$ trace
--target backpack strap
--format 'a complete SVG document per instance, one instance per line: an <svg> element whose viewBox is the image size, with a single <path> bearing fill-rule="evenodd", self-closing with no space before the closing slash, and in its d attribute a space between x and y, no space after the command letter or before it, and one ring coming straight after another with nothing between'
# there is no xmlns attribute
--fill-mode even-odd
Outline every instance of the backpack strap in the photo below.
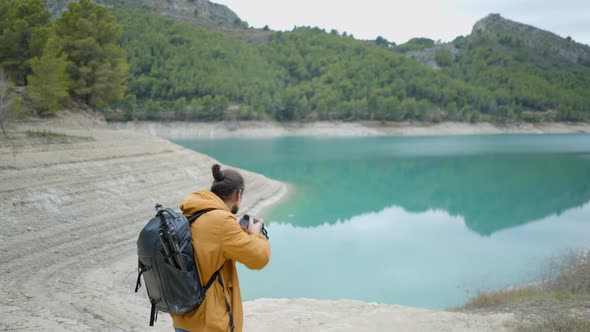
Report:
<svg viewBox="0 0 590 332"><path fill-rule="evenodd" d="M136 283L135 293L137 293L139 289L140 287L141 289L141 275L145 272L150 270L153 268L150 266L144 266L138 258L138 277Z"/></svg>
<svg viewBox="0 0 590 332"><path fill-rule="evenodd" d="M222 287L223 295L228 313L230 322L230 327L232 332L233 332L235 328L233 314L231 307L227 298L225 295L225 290L224 286L223 281L220 274L221 269L225 266L225 261L220 268L214 273L213 274L207 283L204 288L204 295L216 280L219 282Z"/></svg>
<svg viewBox="0 0 590 332"><path fill-rule="evenodd" d="M189 224L191 224L198 218L204 214L213 210L215 209L206 209L208 210L204 210L200 211L193 215L187 218Z"/></svg>
<svg viewBox="0 0 590 332"><path fill-rule="evenodd" d="M225 263L225 261L220 268L216 271L213 274L210 278L206 285L204 287L204 294L209 289L219 275L220 272L223 267L224 267Z"/></svg>
<svg viewBox="0 0 590 332"><path fill-rule="evenodd" d="M222 287L223 295L228 313L229 317L231 331L233 332L235 328L233 314L228 300L225 294L225 290L223 282L220 274L218 272L217 274L217 278Z"/></svg>
<svg viewBox="0 0 590 332"><path fill-rule="evenodd" d="M138 275L136 283L136 284L135 292L136 294L141 286L141 276L144 271L141 263L138 258Z"/></svg>
<svg viewBox="0 0 590 332"><path fill-rule="evenodd" d="M151 303L150 319L150 323L149 326L154 326L154 322L157 321L157 316L158 312L156 308L155 301L152 300Z"/></svg>

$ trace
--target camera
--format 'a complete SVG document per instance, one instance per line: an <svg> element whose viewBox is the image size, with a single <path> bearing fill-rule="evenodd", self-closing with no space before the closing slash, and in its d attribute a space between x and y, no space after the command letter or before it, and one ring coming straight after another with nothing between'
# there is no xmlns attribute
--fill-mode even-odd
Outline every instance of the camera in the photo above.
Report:
<svg viewBox="0 0 590 332"><path fill-rule="evenodd" d="M243 228L248 229L249 227L249 223L250 215L246 214L240 219L240 224ZM269 239L268 234L264 226L264 224L262 228L262 234L267 238L265 239ZM255 223L259 222L259 219L258 219L253 216L252 215L253 221L253 223Z"/></svg>
<svg viewBox="0 0 590 332"><path fill-rule="evenodd" d="M250 216L247 214L245 214L240 220L240 224L243 228L248 229L249 227L249 222ZM253 222L255 223L259 222L259 220L252 216L253 220L254 218Z"/></svg>

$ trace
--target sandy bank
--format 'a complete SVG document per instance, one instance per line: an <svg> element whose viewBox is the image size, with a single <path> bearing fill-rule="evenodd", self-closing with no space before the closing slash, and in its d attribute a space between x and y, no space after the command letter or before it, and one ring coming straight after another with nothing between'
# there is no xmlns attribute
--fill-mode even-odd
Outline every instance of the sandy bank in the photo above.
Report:
<svg viewBox="0 0 590 332"><path fill-rule="evenodd" d="M109 129L105 124L91 117L77 115L44 122L21 124L10 129L10 141L0 137L0 207L3 212L0 223L0 330L53 331L171 331L169 316L161 314L155 328L148 328L149 307L145 293L133 294L136 277L135 242L139 231L152 214L152 207L156 202L175 207L187 192L210 186L210 167L214 160L209 157L183 148L160 138L130 131ZM262 299L245 303L245 331L503 331L511 324L512 315L475 315L351 301L283 300ZM287 190L285 185L256 174L244 171L249 191L243 203L243 210L257 213L264 207L283 196Z"/></svg>
<svg viewBox="0 0 590 332"><path fill-rule="evenodd" d="M526 123L508 126L500 126L487 123L472 124L468 123L446 122L435 124L404 123L354 122L332 122L294 123L284 124L273 122L253 122L221 122L213 123L175 122L165 123L143 122L113 123L108 125L113 128L125 129L144 134L170 138L192 138L199 137L203 138L216 137L270 137L293 136L324 136L340 137L379 136L426 136L449 135L481 135L504 134L545 134L568 133L590 133L590 124L584 123L548 123L530 124Z"/></svg>
<svg viewBox="0 0 590 332"><path fill-rule="evenodd" d="M281 331L411 331L451 331L455 332L470 331L478 332L483 331L511 331L513 314L498 314L480 315L423 309L394 305L388 305L349 300L327 301L308 299L297 299L293 300L279 299L261 299L245 303L245 330L266 332Z"/></svg>

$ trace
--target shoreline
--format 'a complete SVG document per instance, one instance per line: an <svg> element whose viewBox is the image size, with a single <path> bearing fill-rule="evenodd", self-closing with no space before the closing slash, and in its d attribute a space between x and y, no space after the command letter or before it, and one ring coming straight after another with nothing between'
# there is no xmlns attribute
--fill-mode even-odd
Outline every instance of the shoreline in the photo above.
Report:
<svg viewBox="0 0 590 332"><path fill-rule="evenodd" d="M393 122L383 123L374 121L356 122L329 121L306 123L287 123L252 121L238 121L234 122L143 122L107 123L108 128L128 130L146 135L164 137L170 139L210 138L229 138L233 137L246 138L271 138L291 136L328 137L365 137L388 136L445 136L478 135L524 134L561 134L590 133L590 123L528 123L509 125L498 125L487 123L442 122L437 124L401 122Z"/></svg>
<svg viewBox="0 0 590 332"><path fill-rule="evenodd" d="M273 207L282 203L288 200L295 192L295 185L278 181L281 185L274 196L260 202L251 207L251 208L248 212L256 216L259 216L264 219L268 214ZM246 212L245 210L241 212Z"/></svg>

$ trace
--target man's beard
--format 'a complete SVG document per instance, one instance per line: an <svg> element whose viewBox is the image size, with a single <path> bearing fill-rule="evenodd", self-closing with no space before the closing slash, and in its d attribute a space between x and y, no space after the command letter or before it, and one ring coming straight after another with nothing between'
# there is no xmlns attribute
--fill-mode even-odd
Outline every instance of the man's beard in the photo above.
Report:
<svg viewBox="0 0 590 332"><path fill-rule="evenodd" d="M236 214L237 214L239 210L239 206L238 205L234 205L231 210L231 213Z"/></svg>

